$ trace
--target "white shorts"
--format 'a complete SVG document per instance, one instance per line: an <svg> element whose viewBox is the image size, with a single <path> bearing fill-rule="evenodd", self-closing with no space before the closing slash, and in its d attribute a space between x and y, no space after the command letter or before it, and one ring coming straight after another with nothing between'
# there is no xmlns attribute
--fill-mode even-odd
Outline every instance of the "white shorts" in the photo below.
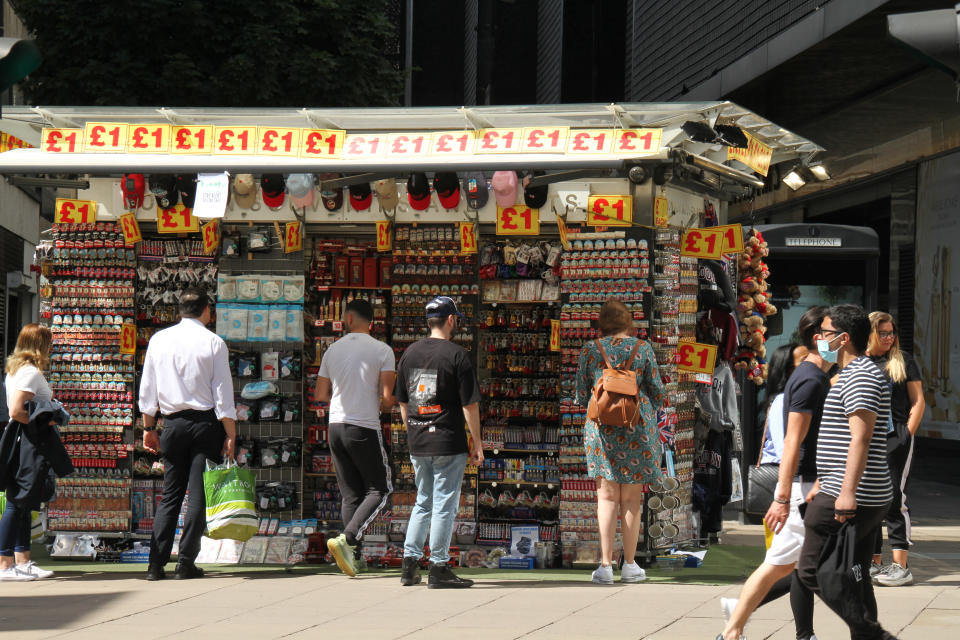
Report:
<svg viewBox="0 0 960 640"><path fill-rule="evenodd" d="M782 529L774 535L770 548L766 551L765 563L778 566L788 565L796 563L799 559L804 540L804 524L798 507L803 504L806 496L813 486L813 482L804 482L794 481L792 485L790 510L787 520ZM779 492L779 482L775 490Z"/></svg>

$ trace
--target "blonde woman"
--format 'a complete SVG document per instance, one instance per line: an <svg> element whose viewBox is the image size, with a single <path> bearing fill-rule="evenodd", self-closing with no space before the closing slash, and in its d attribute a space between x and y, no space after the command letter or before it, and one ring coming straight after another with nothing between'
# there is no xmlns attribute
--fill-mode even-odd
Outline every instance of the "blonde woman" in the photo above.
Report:
<svg viewBox="0 0 960 640"><path fill-rule="evenodd" d="M913 441L925 410L920 371L911 355L900 350L896 325L891 314L875 310L869 315L872 329L866 353L887 376L890 387L891 406L887 440L887 453L894 495L886 520L888 540L892 548L893 563L882 566L882 527L877 530L875 552L870 572L875 584L883 586L905 586L913 583L913 577L908 565L908 550L910 545L911 521L905 493L913 456Z"/></svg>
<svg viewBox="0 0 960 640"><path fill-rule="evenodd" d="M51 401L53 394L43 374L48 368L52 336L49 328L32 323L23 327L18 337L14 352L7 358L5 369L5 390L10 422L5 428L14 428L16 422L25 427L31 420L25 404L31 401ZM8 485L6 509L0 521L0 581L28 581L52 577L53 572L41 569L30 558L31 507L20 500L11 499L16 488L9 483L4 483ZM11 479L16 473L17 469L7 469L7 477ZM18 464L20 459L16 457L12 464Z"/></svg>

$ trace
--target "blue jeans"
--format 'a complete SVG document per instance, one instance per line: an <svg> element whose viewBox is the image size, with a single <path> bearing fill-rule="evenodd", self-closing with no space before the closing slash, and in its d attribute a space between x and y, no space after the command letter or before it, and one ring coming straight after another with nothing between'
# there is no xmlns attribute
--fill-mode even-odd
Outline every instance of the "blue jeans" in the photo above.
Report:
<svg viewBox="0 0 960 640"><path fill-rule="evenodd" d="M31 550L30 543L31 525L32 515L29 509L18 506L12 501L8 500L6 508L0 521L0 556L11 557L16 553L27 552Z"/></svg>
<svg viewBox="0 0 960 640"><path fill-rule="evenodd" d="M449 562L449 549L460 499L461 487L468 456L464 453L455 455L415 457L411 456L417 488L417 500L409 520L404 547L404 557L421 558L429 527L431 564L444 564Z"/></svg>

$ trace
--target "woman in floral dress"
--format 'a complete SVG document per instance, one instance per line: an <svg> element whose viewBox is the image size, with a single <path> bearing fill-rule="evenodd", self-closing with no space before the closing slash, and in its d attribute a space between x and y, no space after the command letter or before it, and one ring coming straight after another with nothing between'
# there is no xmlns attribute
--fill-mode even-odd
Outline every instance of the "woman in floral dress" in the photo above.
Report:
<svg viewBox="0 0 960 640"><path fill-rule="evenodd" d="M584 442L589 476L597 480L598 515L601 550L601 565L592 573L592 582L610 585L613 581L613 550L619 509L621 518L623 549L625 562L621 571L621 582L638 582L645 579L645 573L634 561L640 528L644 484L658 482L662 476L661 464L662 452L656 413L664 398L664 390L652 347L642 340L629 367L637 372L641 419L635 427L621 427L598 424L588 419L584 428ZM601 308L598 322L602 337L600 341L611 365L618 368L628 360L639 339L635 337L631 312L620 301L608 300ZM595 384L605 367L604 360L594 340L584 345L580 354L576 388L577 404L587 407Z"/></svg>

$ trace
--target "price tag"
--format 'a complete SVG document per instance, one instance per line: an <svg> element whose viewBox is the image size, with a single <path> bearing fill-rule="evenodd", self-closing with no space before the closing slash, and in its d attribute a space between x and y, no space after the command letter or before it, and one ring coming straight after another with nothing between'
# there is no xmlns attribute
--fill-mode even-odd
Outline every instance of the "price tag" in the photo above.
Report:
<svg viewBox="0 0 960 640"><path fill-rule="evenodd" d="M461 222L459 225L460 253L465 254L473 254L477 253L477 247L475 231L475 223L465 222Z"/></svg>
<svg viewBox="0 0 960 640"><path fill-rule="evenodd" d="M517 204L511 207L497 207L496 235L539 235L540 226L538 209L532 209L524 205Z"/></svg>
<svg viewBox="0 0 960 640"><path fill-rule="evenodd" d="M719 259L723 252L723 232L716 227L696 228L690 229L684 233L681 243L681 255L703 259Z"/></svg>
<svg viewBox="0 0 960 640"><path fill-rule="evenodd" d="M522 143L523 130L518 128L512 129L483 129L479 131L475 149L475 153L481 154L486 153L513 153L521 151Z"/></svg>
<svg viewBox="0 0 960 640"><path fill-rule="evenodd" d="M120 337L120 352L124 354L134 354L136 351L136 325L133 323L124 323L121 328Z"/></svg>
<svg viewBox="0 0 960 640"><path fill-rule="evenodd" d="M128 125L120 123L87 122L84 129L84 150L89 153L108 152L124 152L128 139Z"/></svg>
<svg viewBox="0 0 960 640"><path fill-rule="evenodd" d="M136 219L135 214L131 212L121 215L119 219L126 246L133 245L143 240L139 225Z"/></svg>
<svg viewBox="0 0 960 640"><path fill-rule="evenodd" d="M174 154L210 154L213 149L213 125L202 125L200 126L173 126L171 132L171 145L170 152Z"/></svg>
<svg viewBox="0 0 960 640"><path fill-rule="evenodd" d="M614 195L606 196L592 195L588 197L587 218L587 224L593 226L631 226L633 209L632 196Z"/></svg>
<svg viewBox="0 0 960 640"><path fill-rule="evenodd" d="M203 249L205 254L210 255L216 251L220 242L220 221L217 219L213 219L203 225L201 229L201 233L203 241Z"/></svg>
<svg viewBox="0 0 960 640"><path fill-rule="evenodd" d="M82 151L84 129L74 128L61 129L57 128L44 128L42 131L42 140L41 147L45 152L54 153L78 153Z"/></svg>
<svg viewBox="0 0 960 640"><path fill-rule="evenodd" d="M302 133L302 146L300 150L300 157L309 158L339 158L344 142L345 134L344 130L310 129L305 129Z"/></svg>
<svg viewBox="0 0 960 640"><path fill-rule="evenodd" d="M386 135L380 134L366 134L362 135L346 135L343 148L341 155L346 158L371 157L378 157L383 155L386 144Z"/></svg>
<svg viewBox="0 0 960 640"><path fill-rule="evenodd" d="M582 130L571 131L569 136L566 150L567 154L581 155L594 154L602 154L609 153L612 147L614 139L614 132L610 129L586 129Z"/></svg>
<svg viewBox="0 0 960 640"><path fill-rule="evenodd" d="M300 221L295 221L285 223L284 238L284 253L290 253L302 251L303 246L302 225Z"/></svg>
<svg viewBox="0 0 960 640"><path fill-rule="evenodd" d="M389 157L407 157L425 155L429 154L431 150L431 138L430 134L422 133L405 133L403 134L391 134L387 136L386 143L386 155Z"/></svg>
<svg viewBox="0 0 960 640"><path fill-rule="evenodd" d="M466 155L473 154L476 137L475 131L461 131L455 132L437 133L433 135L431 143L431 151L432 155Z"/></svg>
<svg viewBox="0 0 960 640"><path fill-rule="evenodd" d="M569 127L551 127L535 128L532 127L523 129L522 143L522 152L527 153L563 153L566 147L569 133Z"/></svg>
<svg viewBox="0 0 960 640"><path fill-rule="evenodd" d="M561 320L551 320L551 327L549 349L555 352L561 351Z"/></svg>
<svg viewBox="0 0 960 640"><path fill-rule="evenodd" d="M667 198L662 196L656 196L654 203L654 227L666 227L669 223L669 202Z"/></svg>
<svg viewBox="0 0 960 640"><path fill-rule="evenodd" d="M261 127L257 128L258 136L257 153L262 155L281 156L298 156L300 151L300 138L301 130L297 128L282 128Z"/></svg>
<svg viewBox="0 0 960 640"><path fill-rule="evenodd" d="M388 252L392 250L392 240L391 225L389 221L376 221L377 250L379 252Z"/></svg>
<svg viewBox="0 0 960 640"><path fill-rule="evenodd" d="M130 125L127 147L127 151L131 153L168 153L170 144L170 125L164 124L147 124L145 125Z"/></svg>
<svg viewBox="0 0 960 640"><path fill-rule="evenodd" d="M722 233L722 245L721 250L722 254L741 253L744 249L742 228L740 224L732 224L714 227L712 228Z"/></svg>
<svg viewBox="0 0 960 640"><path fill-rule="evenodd" d="M649 155L659 153L661 138L661 129L624 129L615 131L616 139L613 149L614 154L627 154L635 156Z"/></svg>
<svg viewBox="0 0 960 640"><path fill-rule="evenodd" d="M558 216L556 218L556 223L558 228L558 232L562 245L565 250L570 250L571 246L569 241L565 218Z"/></svg>
<svg viewBox="0 0 960 640"><path fill-rule="evenodd" d="M727 160L734 159L741 162L758 173L767 176L772 158L772 148L760 141L748 132L744 132L748 142L747 148L743 148L727 147Z"/></svg>
<svg viewBox="0 0 960 640"><path fill-rule="evenodd" d="M195 232L199 231L199 225L198 220L192 213L191 209L185 207L182 203L178 203L175 207L168 209L158 209L157 214L157 228L159 233L182 233Z"/></svg>
<svg viewBox="0 0 960 640"><path fill-rule="evenodd" d="M697 373L711 374L714 370L717 353L717 347L713 345L682 341L678 344L677 353L678 370Z"/></svg>
<svg viewBox="0 0 960 640"><path fill-rule="evenodd" d="M72 199L58 198L55 202L55 208L54 223L59 224L86 224L95 222L97 213L98 205L96 201L78 200Z"/></svg>
<svg viewBox="0 0 960 640"><path fill-rule="evenodd" d="M214 129L214 139L213 154L218 155L253 155L256 149L257 127L237 127L219 126Z"/></svg>

